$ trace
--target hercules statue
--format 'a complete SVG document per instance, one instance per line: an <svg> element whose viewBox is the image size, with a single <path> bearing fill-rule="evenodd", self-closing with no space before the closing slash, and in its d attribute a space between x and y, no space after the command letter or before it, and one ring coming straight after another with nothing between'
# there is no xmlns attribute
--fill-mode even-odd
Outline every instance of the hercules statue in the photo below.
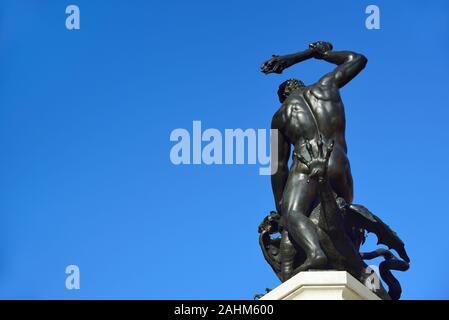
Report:
<svg viewBox="0 0 449 320"><path fill-rule="evenodd" d="M373 279L378 279L374 271L363 261L381 257L385 259L379 266L380 275L388 286L388 293L380 283L370 289L382 299L399 299L402 291L401 286L390 270L406 271L409 267L410 260L405 249L405 245L396 233L377 216L361 205L353 204L353 182L348 158L345 137L345 113L339 90L357 75L366 66L367 60L363 55L349 51L332 51L333 47L330 43L320 41L311 44L307 50L290 55L274 56L262 65L261 70L265 73L281 73L284 69L302 61L313 58L323 60L338 65L333 71L323 76L318 82L307 86L300 80L290 79L281 84L278 91L281 106L272 118L272 129L278 130L277 139L272 140L272 186L277 212L271 212L259 226L259 243L265 258L281 281L286 281L298 272L312 270L343 270L348 272L366 286ZM372 232L378 237L378 243L388 247L365 253L360 252L360 247L366 239L365 232ZM399 259L388 249L393 249L398 253ZM292 164L289 170L288 163L292 153Z"/></svg>
<svg viewBox="0 0 449 320"><path fill-rule="evenodd" d="M330 43L321 41L310 44L307 50L285 56L274 56L262 65L261 69L265 74L274 73L281 73L284 69L311 58L323 60L338 65L333 71L325 75L315 83L307 86L300 80L290 79L281 84L278 91L279 99L282 105L272 118L272 129L278 129L277 151L278 149L277 163L271 163L277 170L272 177L272 186L277 212L282 216L282 222L290 232L283 232L280 251L284 261L292 261L292 242L298 244L304 251L307 260L294 271L291 263L283 263L282 268L283 279L287 279L297 272L313 269L319 269L327 264L327 258L320 246L318 237L309 218L312 210L318 203L318 189L317 182L309 177L309 169L304 163L306 159L310 161L309 152L318 152L320 144L333 142L333 151L329 161L327 173L330 185L337 196L342 198L348 203L352 203L353 193L353 184L345 138L345 113L339 90L355 77L366 66L367 58L361 54L349 51L332 51L333 47ZM291 151L293 145L293 163L289 171L288 164Z"/></svg>

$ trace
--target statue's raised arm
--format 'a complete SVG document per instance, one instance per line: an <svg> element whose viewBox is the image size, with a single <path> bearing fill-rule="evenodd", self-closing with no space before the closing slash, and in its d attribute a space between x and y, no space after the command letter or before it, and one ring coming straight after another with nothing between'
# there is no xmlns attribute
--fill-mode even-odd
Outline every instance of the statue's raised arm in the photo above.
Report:
<svg viewBox="0 0 449 320"><path fill-rule="evenodd" d="M310 44L309 48L315 52L314 57L317 59L321 59L337 65L337 67L331 72L323 76L319 82L324 85L331 84L335 84L339 88L343 87L362 71L365 67L368 60L364 55L350 51L332 51L332 46L328 43L320 41Z"/></svg>
<svg viewBox="0 0 449 320"><path fill-rule="evenodd" d="M324 85L331 84L335 84L340 88L347 84L350 81L366 66L368 60L364 55L350 51L332 51L333 47L331 43L322 41L318 41L309 45L309 49L292 54L279 56L274 54L272 58L262 64L261 71L266 74L274 73L281 74L285 69L303 61L313 58L323 60L337 65L337 67L331 72L322 77L319 82Z"/></svg>

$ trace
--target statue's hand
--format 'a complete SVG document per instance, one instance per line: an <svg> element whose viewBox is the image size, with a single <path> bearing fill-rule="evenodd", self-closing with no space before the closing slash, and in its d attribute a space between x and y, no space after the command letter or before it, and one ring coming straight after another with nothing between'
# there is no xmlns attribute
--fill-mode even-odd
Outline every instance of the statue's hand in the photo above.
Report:
<svg viewBox="0 0 449 320"><path fill-rule="evenodd" d="M327 52L332 50L333 49L333 45L331 43L323 41L319 41L312 43L311 43L308 48L315 52L315 57L319 58L324 54Z"/></svg>
<svg viewBox="0 0 449 320"><path fill-rule="evenodd" d="M281 74L289 65L288 63L289 61L288 57L284 56L272 55L272 58L265 62L261 65L261 71L266 74L273 73Z"/></svg>
<svg viewBox="0 0 449 320"><path fill-rule="evenodd" d="M323 143L321 134L317 144L318 148L318 155L314 154L312 147L309 141L306 141L306 148L311 160L307 161L303 156L297 155L299 161L303 163L309 170L309 178L308 183L312 179L317 179L321 184L327 180L327 172L329 160L333 149L334 144L333 140L326 148L326 153L324 153Z"/></svg>

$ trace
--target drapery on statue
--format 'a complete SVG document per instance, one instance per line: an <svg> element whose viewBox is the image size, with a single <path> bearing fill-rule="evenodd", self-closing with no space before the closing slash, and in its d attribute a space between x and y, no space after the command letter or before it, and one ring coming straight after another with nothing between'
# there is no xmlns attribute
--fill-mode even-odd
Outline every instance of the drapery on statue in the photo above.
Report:
<svg viewBox="0 0 449 320"><path fill-rule="evenodd" d="M273 57L261 66L261 71L266 74L273 73L280 73L288 67L311 58L323 60L338 65L333 71L325 75L314 84L307 86L300 80L290 79L281 84L278 91L279 99L282 105L272 118L272 129L278 129L278 140L271 143L277 145L278 155L272 159L272 166L278 170L272 175L272 186L277 212L273 212L263 220L259 227L259 241L265 258L271 266L280 280L284 282L299 272L310 270L346 270L365 285L377 277L363 260L376 258L382 256L386 260L379 265L381 277L389 287L388 294L379 281L370 289L383 299L399 299L401 292L400 284L392 275L391 270L407 270L410 262L403 243L397 235L376 216L362 206L352 204L353 196L353 182L348 158L345 137L345 118L344 109L339 90L356 76L365 66L368 60L363 55L349 51L333 51L333 46L327 42L319 41L309 45L307 50L293 54ZM360 253L359 250L365 239L365 231L375 233L379 241L397 252L402 259L397 258L391 251L381 248L371 253ZM292 163L289 171L288 164L293 144ZM275 233L281 234L279 238L272 238Z"/></svg>

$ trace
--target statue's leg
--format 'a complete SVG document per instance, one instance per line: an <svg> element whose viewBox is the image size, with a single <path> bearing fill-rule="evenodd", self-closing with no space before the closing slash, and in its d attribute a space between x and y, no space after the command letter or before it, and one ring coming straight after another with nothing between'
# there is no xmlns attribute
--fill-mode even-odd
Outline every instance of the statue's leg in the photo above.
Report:
<svg viewBox="0 0 449 320"><path fill-rule="evenodd" d="M317 195L317 187L316 182L308 179L308 175L300 173L291 172L287 181L282 200L282 214L286 216L287 227L291 240L302 248L306 255L306 259L303 265L298 268L294 273L310 269L319 269L327 264L327 259L323 251L320 246L319 238L314 224L309 218L312 209L312 205L316 199Z"/></svg>
<svg viewBox="0 0 449 320"><path fill-rule="evenodd" d="M352 203L353 199L353 180L351 171L349 163L346 158L340 162L336 161L336 163L330 163L328 171L329 181L334 192L336 193L338 197L342 197L347 203Z"/></svg>

